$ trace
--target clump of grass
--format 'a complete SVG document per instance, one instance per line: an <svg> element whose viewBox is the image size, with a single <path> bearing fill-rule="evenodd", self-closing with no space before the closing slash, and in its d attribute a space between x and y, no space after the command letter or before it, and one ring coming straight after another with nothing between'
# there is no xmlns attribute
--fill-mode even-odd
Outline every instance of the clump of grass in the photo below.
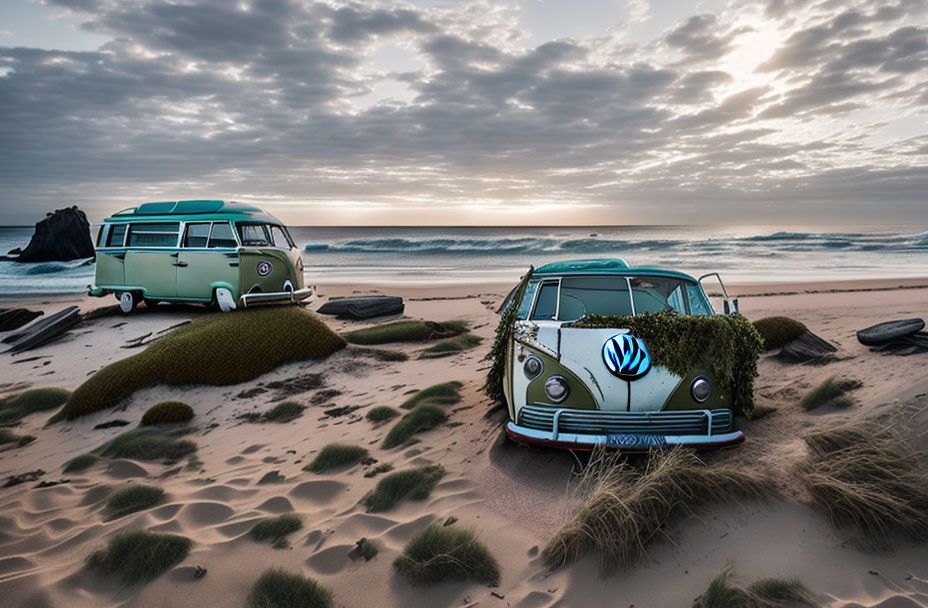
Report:
<svg viewBox="0 0 928 608"><path fill-rule="evenodd" d="M393 465L389 463L382 463L364 473L364 477L369 478L374 477L380 474L389 472L393 470Z"/></svg>
<svg viewBox="0 0 928 608"><path fill-rule="evenodd" d="M297 516L293 514L284 514L279 516L263 520L255 525L251 531L252 538L257 542L262 542L266 540L270 540L276 544L290 534L301 529L303 526L302 520Z"/></svg>
<svg viewBox="0 0 928 608"><path fill-rule="evenodd" d="M452 355L478 346L483 340L481 337L470 334L464 334L440 342L427 348L420 354L419 359L439 358Z"/></svg>
<svg viewBox="0 0 928 608"><path fill-rule="evenodd" d="M377 423L388 421L400 415L400 412L388 406L379 406L373 408L367 412L366 419L372 422Z"/></svg>
<svg viewBox="0 0 928 608"><path fill-rule="evenodd" d="M457 381L451 381L428 387L417 392L403 403L400 407L408 410L413 408L421 403L426 402L442 405L453 405L461 401L459 390L462 388L463 384Z"/></svg>
<svg viewBox="0 0 928 608"><path fill-rule="evenodd" d="M920 456L899 438L873 424L818 431L803 436L810 449L810 456L796 467L799 478L817 506L837 528L850 528L858 533L853 540L863 548L873 550L888 548L891 533L900 532L915 540L928 540L928 478Z"/></svg>
<svg viewBox="0 0 928 608"><path fill-rule="evenodd" d="M17 447L23 447L30 444L38 438L32 435L20 436L17 442Z"/></svg>
<svg viewBox="0 0 928 608"><path fill-rule="evenodd" d="M189 440L176 439L149 429L135 429L117 436L99 449L100 455L113 458L126 458L142 460L162 460L175 461L192 454L196 451L196 444Z"/></svg>
<svg viewBox="0 0 928 608"><path fill-rule="evenodd" d="M88 565L106 574L120 574L124 584L129 584L150 582L186 558L191 544L190 538L175 535L156 533L145 530L137 530L120 533L111 538L106 547L94 551L88 558Z"/></svg>
<svg viewBox="0 0 928 608"><path fill-rule="evenodd" d="M32 435L19 436L6 429L0 428L0 445L16 444L17 447L22 447L34 441L36 437Z"/></svg>
<svg viewBox="0 0 928 608"><path fill-rule="evenodd" d="M775 608L786 602L794 602L815 607L819 605L801 581L795 579L767 578L759 580L747 586L738 585L731 580L732 561L728 563L711 581L706 590L693 602L693 608Z"/></svg>
<svg viewBox="0 0 928 608"><path fill-rule="evenodd" d="M440 465L434 464L416 468L394 472L382 478L374 489L363 498L361 502L369 512L381 512L387 510L404 498L415 500L421 500L428 497L434 487L445 474L445 469Z"/></svg>
<svg viewBox="0 0 928 608"><path fill-rule="evenodd" d="M795 340L807 330L806 326L802 323L789 317L783 316L772 316L754 321L753 324L762 338L764 350L770 350L781 347Z"/></svg>
<svg viewBox="0 0 928 608"><path fill-rule="evenodd" d="M264 413L262 417L264 421L282 423L291 421L301 416L306 408L304 405L291 401L286 401L277 405L270 410Z"/></svg>
<svg viewBox="0 0 928 608"><path fill-rule="evenodd" d="M407 544L403 552L394 562L394 567L416 586L431 585L446 581L472 580L490 585L499 585L500 575L498 563L484 544L480 542L473 531L453 526L431 525L414 536Z"/></svg>
<svg viewBox="0 0 928 608"><path fill-rule="evenodd" d="M110 496L106 506L114 517L120 516L150 508L160 503L164 496L164 490L158 487L140 484L136 484L120 489Z"/></svg>
<svg viewBox="0 0 928 608"><path fill-rule="evenodd" d="M383 447L388 449L403 444L415 434L424 431L432 429L447 420L447 415L443 409L430 403L423 403L418 405L405 415L391 428L383 442Z"/></svg>
<svg viewBox="0 0 928 608"><path fill-rule="evenodd" d="M355 445L339 443L332 443L323 447L311 463L305 466L304 470L310 471L318 474L323 472L329 468L349 464L357 463L369 455L369 451L365 448Z"/></svg>
<svg viewBox="0 0 928 608"><path fill-rule="evenodd" d="M49 387L30 389L0 399L0 424L16 424L24 417L37 412L50 410L59 407L65 403L71 395L70 391L60 388Z"/></svg>
<svg viewBox="0 0 928 608"><path fill-rule="evenodd" d="M379 550L376 544L366 538L362 538L356 542L356 546L349 552L349 557L353 560L364 559L365 561L369 561L378 554Z"/></svg>
<svg viewBox="0 0 928 608"><path fill-rule="evenodd" d="M297 573L293 573L277 568L272 568L265 571L252 587L247 599L247 608L330 608L332 604L332 592L312 579Z"/></svg>
<svg viewBox="0 0 928 608"><path fill-rule="evenodd" d="M571 521L555 535L543 551L543 557L551 568L565 566L591 551L598 554L601 571L605 574L617 568L630 568L642 559L651 543L661 538L670 539L670 526L681 516L692 514L704 504L742 498L760 498L773 493L772 486L762 475L742 471L729 467L708 467L690 451L677 448L650 454L639 471L617 461L617 456L598 449L580 477L577 492L582 501Z"/></svg>
<svg viewBox="0 0 928 608"><path fill-rule="evenodd" d="M72 419L115 406L132 395L136 390L159 383L173 386L194 385L229 385L249 381L284 364L309 359L322 359L345 346L345 341L310 313L295 306L243 310L221 315L207 315L175 330L140 353L106 366L81 385L69 398L61 413L61 417Z"/></svg>
<svg viewBox="0 0 928 608"><path fill-rule="evenodd" d="M96 463L99 459L96 455L88 453L88 454L79 455L65 463L63 470L64 473L79 472L84 470Z"/></svg>
<svg viewBox="0 0 928 608"><path fill-rule="evenodd" d="M863 385L860 381L852 379L841 379L829 378L823 382L803 397L800 401L800 406L807 411L813 410L826 404L830 404L836 407L843 408L849 407L853 405L853 401L847 397L847 393L858 388Z"/></svg>
<svg viewBox="0 0 928 608"><path fill-rule="evenodd" d="M184 403L176 401L163 401L149 408L143 415L141 422L142 426L172 423L180 423L190 421L194 416L194 411L190 406Z"/></svg>
<svg viewBox="0 0 928 608"><path fill-rule="evenodd" d="M413 320L405 320L387 323L346 333L343 337L352 344L372 345L399 342L420 342L442 338L447 338L462 334L467 331L467 321L455 321L437 322Z"/></svg>

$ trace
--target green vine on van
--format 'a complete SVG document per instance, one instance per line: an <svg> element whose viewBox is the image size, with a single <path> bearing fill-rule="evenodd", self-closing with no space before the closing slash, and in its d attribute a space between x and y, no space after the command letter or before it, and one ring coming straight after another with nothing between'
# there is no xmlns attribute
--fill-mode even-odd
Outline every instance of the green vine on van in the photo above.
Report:
<svg viewBox="0 0 928 608"><path fill-rule="evenodd" d="M495 333L494 344L485 359L492 362L488 372L486 382L483 388L485 394L495 402L502 403L505 399L503 387L507 354L512 335L513 327L520 304L522 300L529 280L534 271L534 267L530 267L528 271L523 277L513 293L512 298L508 303L508 307L502 312L500 321Z"/></svg>
<svg viewBox="0 0 928 608"><path fill-rule="evenodd" d="M701 368L709 370L723 393L731 398L733 413L747 417L753 409L753 383L757 373L757 360L763 348L762 338L752 323L740 314L705 316L683 315L670 311L656 313L645 313L634 316L612 316L590 315L562 326L566 328L607 328L626 329L645 342L654 364L663 366L673 373L684 377L693 370Z"/></svg>

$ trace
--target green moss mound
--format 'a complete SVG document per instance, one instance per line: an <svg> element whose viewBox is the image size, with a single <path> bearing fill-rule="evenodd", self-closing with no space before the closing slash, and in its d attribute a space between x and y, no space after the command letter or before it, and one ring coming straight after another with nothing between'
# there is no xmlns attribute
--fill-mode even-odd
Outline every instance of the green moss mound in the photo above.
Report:
<svg viewBox="0 0 928 608"><path fill-rule="evenodd" d="M754 325L740 314L708 316L681 315L671 311L632 316L609 316L591 315L563 326L579 328L625 328L645 342L654 364L663 366L673 373L684 377L695 369L707 369L725 396L731 398L732 408L736 414L748 416L753 408L753 385L757 372L757 362L762 346L762 340Z"/></svg>
<svg viewBox="0 0 928 608"><path fill-rule="evenodd" d="M315 473L321 473L330 468L343 465L356 463L367 457L369 453L367 449L360 446L341 443L332 443L323 447L311 463L303 469Z"/></svg>
<svg viewBox="0 0 928 608"><path fill-rule="evenodd" d="M141 422L143 426L151 425L186 422L190 420L194 417L194 411L190 406L184 403L176 401L166 401L157 404L148 409L143 415Z"/></svg>
<svg viewBox="0 0 928 608"><path fill-rule="evenodd" d="M78 472L85 470L96 463L99 459L95 454L82 454L66 462L63 468L63 473Z"/></svg>
<svg viewBox="0 0 928 608"><path fill-rule="evenodd" d="M693 602L693 608L775 608L779 606L795 605L820 606L802 582L795 579L767 578L759 580L747 586L738 585L731 579L732 562L729 562L710 582L706 590Z"/></svg>
<svg viewBox="0 0 928 608"><path fill-rule="evenodd" d="M490 585L498 585L500 578L499 566L496 560L484 544L480 542L473 531L453 526L431 525L414 536L405 547L403 552L394 562L394 567L414 585L419 586L433 585L441 582L471 580Z"/></svg>
<svg viewBox="0 0 928 608"><path fill-rule="evenodd" d="M282 365L296 361L324 359L345 346L345 341L310 313L295 307L275 307L204 316L175 330L140 353L106 366L76 389L62 409L63 418L72 419L115 406L132 395L136 390L159 383L173 386L192 385L229 385L249 381Z"/></svg>
<svg viewBox="0 0 928 608"><path fill-rule="evenodd" d="M419 342L456 336L467 331L468 326L465 321L455 321L437 322L414 320L406 320L392 322L350 332L343 335L349 343L364 345L374 345L399 342Z"/></svg>
<svg viewBox="0 0 928 608"><path fill-rule="evenodd" d="M802 323L789 317L783 316L774 316L757 320L753 324L757 330L761 337L764 350L770 350L781 347L795 340L807 330L806 326Z"/></svg>
<svg viewBox="0 0 928 608"><path fill-rule="evenodd" d="M0 424L16 424L24 417L36 412L51 410L63 405L71 395L70 391L60 388L48 387L50 388L37 388L28 390L0 399Z"/></svg>
<svg viewBox="0 0 928 608"><path fill-rule="evenodd" d="M106 575L119 574L124 584L145 583L153 580L186 558L192 543L188 538L176 535L155 533L147 530L137 530L118 534L110 539L106 547L95 551L88 557L88 565Z"/></svg>
<svg viewBox="0 0 928 608"><path fill-rule="evenodd" d="M391 473L380 480L374 490L365 496L361 502L368 512L381 512L387 510L404 498L409 498L413 500L421 500L427 497L438 482L445 474L445 469L440 465L435 464Z"/></svg>
<svg viewBox="0 0 928 608"><path fill-rule="evenodd" d="M297 516L293 514L284 514L279 516L266 519L258 523L252 528L251 533L253 539L258 542L270 540L276 543L288 535L301 529L303 526L302 520Z"/></svg>
<svg viewBox="0 0 928 608"><path fill-rule="evenodd" d="M196 451L196 444L189 440L178 439L147 429L134 429L116 437L99 449L99 453L103 456L114 458L125 458L143 460L164 460L175 461L190 455Z"/></svg>
<svg viewBox="0 0 928 608"><path fill-rule="evenodd" d="M800 406L807 411L813 410L826 404L830 404L839 408L845 408L853 405L852 400L846 396L848 392L855 390L863 384L857 380L849 379L841 379L829 378L816 387L804 396L800 401Z"/></svg>
<svg viewBox="0 0 928 608"><path fill-rule="evenodd" d="M483 340L481 337L470 334L462 334L462 335L442 341L432 346L427 348L420 354L419 359L423 359L438 358L452 355L478 346Z"/></svg>
<svg viewBox="0 0 928 608"><path fill-rule="evenodd" d="M297 573L293 573L277 568L272 568L265 571L254 585L247 599L247 608L332 608L332 592L312 579Z"/></svg>
<svg viewBox="0 0 928 608"><path fill-rule="evenodd" d="M458 403L462 400L459 391L463 386L462 382L455 381L451 381L428 387L419 391L406 400L400 407L403 409L410 410L421 403L426 402L442 405L453 405Z"/></svg>
<svg viewBox="0 0 928 608"><path fill-rule="evenodd" d="M270 422L285 423L300 417L306 408L306 406L300 404L292 401L286 401L277 405L270 410L266 412L262 415L263 420Z"/></svg>
<svg viewBox="0 0 928 608"><path fill-rule="evenodd" d="M391 428L383 442L383 447L389 449L401 445L417 433L432 429L446 421L448 416L443 409L430 403L421 403L413 408L410 412L405 415Z"/></svg>
<svg viewBox="0 0 928 608"><path fill-rule="evenodd" d="M512 299L508 307L502 311L500 321L495 332L494 341L490 351L484 359L491 362L483 389L486 395L493 401L497 403L503 403L505 399L503 389L506 361L517 312L524 295L526 287L535 268L531 266L514 291Z"/></svg>
<svg viewBox="0 0 928 608"><path fill-rule="evenodd" d="M372 422L377 423L388 421L400 415L400 412L388 406L379 406L373 408L367 412L366 419Z"/></svg>
<svg viewBox="0 0 928 608"><path fill-rule="evenodd" d="M164 496L164 490L158 487L139 484L134 484L116 491L108 500L106 506L114 516L120 516L150 508L161 502Z"/></svg>

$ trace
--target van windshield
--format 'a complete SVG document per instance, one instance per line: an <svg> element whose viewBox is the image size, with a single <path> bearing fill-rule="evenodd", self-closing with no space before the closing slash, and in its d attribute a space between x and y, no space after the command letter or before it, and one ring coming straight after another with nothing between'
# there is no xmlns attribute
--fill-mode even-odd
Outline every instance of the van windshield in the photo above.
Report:
<svg viewBox="0 0 928 608"><path fill-rule="evenodd" d="M236 223L236 225L242 244L246 246L267 246L271 245L271 241L266 229L266 225L254 223Z"/></svg>

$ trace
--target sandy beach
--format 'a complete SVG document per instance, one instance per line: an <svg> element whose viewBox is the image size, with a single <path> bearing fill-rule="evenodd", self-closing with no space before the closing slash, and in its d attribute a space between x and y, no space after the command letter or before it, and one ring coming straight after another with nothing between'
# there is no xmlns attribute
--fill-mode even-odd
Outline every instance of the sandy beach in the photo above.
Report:
<svg viewBox="0 0 928 608"><path fill-rule="evenodd" d="M504 439L501 417L485 417L491 404L481 391L500 304L511 284L404 287L320 285L309 311L335 296L380 293L405 297L405 315L366 323L320 318L338 333L398 318L466 321L481 345L446 358L417 359L427 343L388 344L410 356L405 362L361 357L353 346L322 360L286 364L249 382L230 386L155 386L138 391L116 408L46 426L52 411L27 415L14 432L36 436L32 444L0 451L0 478L42 469L41 482L68 481L40 489L36 481L0 489L0 596L5 607L126 607L242 605L259 573L275 565L310 576L331 589L336 607L688 607L729 559L745 579L774 576L800 579L823 605L835 608L900 608L928 606L928 546L898 537L890 550L875 552L858 549L815 508L790 471L806 454L801 432L888 413L915 447L928 450L928 355L903 356L872 352L856 341L855 331L883 320L928 316L928 278L812 284L750 284L730 286L748 320L787 314L839 348L825 365L790 365L763 354L755 387L756 405L776 408L776 412L754 421L738 421L748 440L736 449L703 454L705 461L769 472L781 492L777 499L722 504L682 521L673 531L673 542L657 542L638 567L603 577L593 556L552 572L539 553L571 514L570 478L578 463L569 452L519 446ZM193 307L166 307L120 316L112 299L55 296L3 300L3 305L43 310L47 315L72 304L98 312L58 341L25 353L0 357L0 397L30 387L60 387L72 391L103 366L134 354L174 326L207 313ZM450 518L475 531L499 562L502 580L497 588L471 582L414 587L396 573L391 563L417 531ZM196 465L106 458L82 472L62 473L65 462L100 446L134 426L151 405L166 400L183 401L195 409L188 438L197 443ZM185 560L150 583L125 586L86 567L87 556L119 531L140 529L177 534L193 540ZM397 470L436 462L448 471L425 500L405 500L381 513L368 513L359 503L381 478L365 476L375 464L341 466L318 474L302 470L325 445L336 441L365 446L378 464L389 463ZM447 381L461 381L461 402L448 408L448 422L418 436L415 445L387 450L379 446L390 424L373 424L364 417L373 406L399 407L412 391ZM301 417L287 423L247 422L240 416L267 410L278 396L267 384L309 374L321 374L323 385L286 396L308 407ZM851 408L804 411L797 401L828 376L859 380ZM166 496L155 508L111 518L103 508L107 497L122 486L142 482L163 488ZM291 512L302 518L303 528L289 536L288 549L253 541L249 531L261 518ZM371 561L351 560L348 553L362 537L375 542L381 550ZM128 420L130 427L94 428L112 420ZM258 483L273 470L283 477L274 483ZM192 576L197 565L208 570L202 578Z"/></svg>

